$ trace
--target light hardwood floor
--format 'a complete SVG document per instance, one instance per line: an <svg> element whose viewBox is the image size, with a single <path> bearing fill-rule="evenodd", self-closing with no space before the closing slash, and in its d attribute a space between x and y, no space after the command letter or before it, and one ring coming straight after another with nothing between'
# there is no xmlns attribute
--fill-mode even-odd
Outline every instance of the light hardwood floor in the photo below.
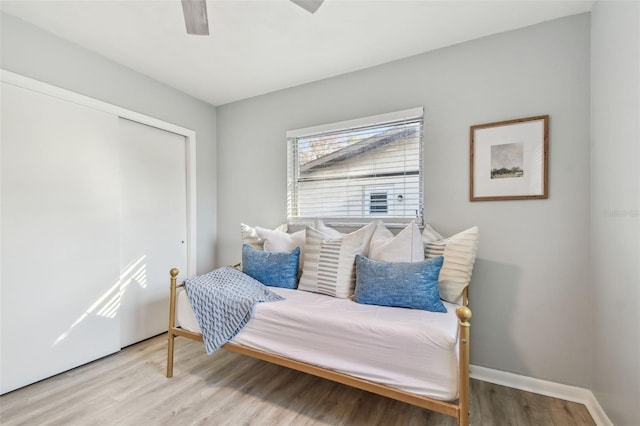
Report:
<svg viewBox="0 0 640 426"><path fill-rule="evenodd" d="M180 338L176 340L174 378L165 378L166 356L166 336L159 336L127 348L118 353L5 395L0 397L0 424L7 425L243 425L455 425L454 419L422 409L281 367L222 350L208 357L201 343ZM594 425L585 406L483 382L472 380L472 425Z"/></svg>

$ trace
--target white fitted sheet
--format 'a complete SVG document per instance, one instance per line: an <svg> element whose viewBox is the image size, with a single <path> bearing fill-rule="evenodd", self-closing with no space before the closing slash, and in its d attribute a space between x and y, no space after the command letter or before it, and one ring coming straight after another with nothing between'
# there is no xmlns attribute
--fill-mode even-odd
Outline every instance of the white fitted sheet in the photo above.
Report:
<svg viewBox="0 0 640 426"><path fill-rule="evenodd" d="M348 299L341 299L309 292L273 287L269 288L287 300L256 304L253 319L231 340L235 343L311 364L413 393L444 401L454 401L458 395L458 356L457 345L458 321L455 312L457 305L445 302L448 313L435 313L419 310L359 304ZM200 334L200 329L185 292L182 288L178 295L177 311L176 316L178 326Z"/></svg>

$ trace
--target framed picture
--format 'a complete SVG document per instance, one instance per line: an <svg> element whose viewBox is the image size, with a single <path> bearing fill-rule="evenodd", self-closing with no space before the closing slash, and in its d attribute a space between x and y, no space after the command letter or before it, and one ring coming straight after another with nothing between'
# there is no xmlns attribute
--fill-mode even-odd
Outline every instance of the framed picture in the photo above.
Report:
<svg viewBox="0 0 640 426"><path fill-rule="evenodd" d="M548 131L549 115L541 116L470 126L470 201L541 199L548 199Z"/></svg>

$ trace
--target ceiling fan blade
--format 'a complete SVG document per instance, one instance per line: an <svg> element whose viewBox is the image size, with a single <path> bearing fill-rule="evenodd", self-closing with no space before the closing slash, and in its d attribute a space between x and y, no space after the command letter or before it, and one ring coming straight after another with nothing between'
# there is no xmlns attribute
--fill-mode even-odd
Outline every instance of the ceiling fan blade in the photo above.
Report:
<svg viewBox="0 0 640 426"><path fill-rule="evenodd" d="M188 34L197 35L209 35L209 30L206 4L206 0L181 0L187 32Z"/></svg>
<svg viewBox="0 0 640 426"><path fill-rule="evenodd" d="M290 1L306 10L311 13L315 13L322 4L324 0L290 0Z"/></svg>

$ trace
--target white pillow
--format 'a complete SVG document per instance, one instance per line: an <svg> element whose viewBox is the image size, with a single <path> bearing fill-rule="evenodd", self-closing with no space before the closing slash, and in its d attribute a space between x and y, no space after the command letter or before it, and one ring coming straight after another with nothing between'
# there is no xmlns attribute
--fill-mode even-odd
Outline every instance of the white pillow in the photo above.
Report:
<svg viewBox="0 0 640 426"><path fill-rule="evenodd" d="M264 242L258 235L255 228L247 224L241 223L241 236L243 244L249 244L254 248L259 250L263 250ZM277 231L283 232L287 232L287 224L283 224L274 229Z"/></svg>
<svg viewBox="0 0 640 426"><path fill-rule="evenodd" d="M479 231L478 227L472 227L453 236L436 241L425 241L425 258L431 258L439 256L444 256L444 262L440 272L438 281L440 294L441 298L452 303L462 303L462 291L469 285L477 252L478 246Z"/></svg>
<svg viewBox="0 0 640 426"><path fill-rule="evenodd" d="M413 221L402 230L398 234L394 236L392 232L388 230L382 221L378 221L374 232L371 239L369 255L370 259L389 262L418 262L424 260L424 248L419 228L417 224Z"/></svg>
<svg viewBox="0 0 640 426"><path fill-rule="evenodd" d="M371 237L375 228L376 222L371 223L349 234L344 235L338 238L332 238L320 231L310 226L306 227L305 254L303 272L298 286L299 290L321 293L340 298L347 298L352 294L355 287L355 258L357 254L364 254L368 249Z"/></svg>
<svg viewBox="0 0 640 426"><path fill-rule="evenodd" d="M257 226L256 229L258 235L264 242L264 250L270 252L279 252L290 251L298 247L302 248L304 246L305 234L304 230L299 231L289 234L289 233L276 230L271 230Z"/></svg>

